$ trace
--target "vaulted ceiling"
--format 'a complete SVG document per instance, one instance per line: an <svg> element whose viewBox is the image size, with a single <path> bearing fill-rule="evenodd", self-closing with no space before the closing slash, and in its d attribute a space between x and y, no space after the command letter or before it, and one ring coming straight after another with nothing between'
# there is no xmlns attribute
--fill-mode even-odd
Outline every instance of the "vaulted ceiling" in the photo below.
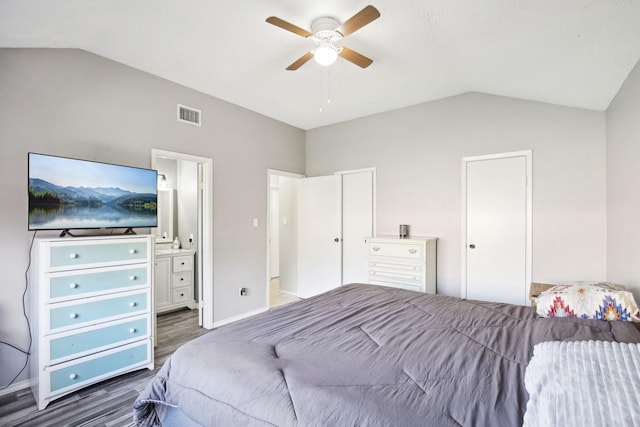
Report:
<svg viewBox="0 0 640 427"><path fill-rule="evenodd" d="M1 0L0 5L0 47L34 47L79 48L128 65L304 129L309 129L467 92L479 92L595 110L605 110L640 57L640 0L368 0L381 12L381 17L345 38L341 43L374 60L372 65L364 69L341 59L326 69L311 60L295 72L284 69L312 47L310 41L265 22L272 15L309 30L314 19L326 15L343 22L370 3L354 0L301 1L297 0L182 0Z"/></svg>

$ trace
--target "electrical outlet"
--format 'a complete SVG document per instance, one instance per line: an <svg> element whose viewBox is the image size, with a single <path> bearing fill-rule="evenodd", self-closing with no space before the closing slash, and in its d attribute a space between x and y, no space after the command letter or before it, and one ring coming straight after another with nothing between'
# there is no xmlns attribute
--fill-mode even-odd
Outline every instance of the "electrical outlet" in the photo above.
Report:
<svg viewBox="0 0 640 427"><path fill-rule="evenodd" d="M247 288L243 287L241 288L240 289L240 296L246 296L247 294Z"/></svg>

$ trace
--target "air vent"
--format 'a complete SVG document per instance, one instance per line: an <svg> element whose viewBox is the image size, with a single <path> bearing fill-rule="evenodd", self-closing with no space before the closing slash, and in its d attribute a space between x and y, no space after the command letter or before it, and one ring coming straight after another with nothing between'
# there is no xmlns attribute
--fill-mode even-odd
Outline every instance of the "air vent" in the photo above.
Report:
<svg viewBox="0 0 640 427"><path fill-rule="evenodd" d="M178 104L177 109L178 115L177 119L181 122L187 123L199 126L201 126L201 111L193 108Z"/></svg>

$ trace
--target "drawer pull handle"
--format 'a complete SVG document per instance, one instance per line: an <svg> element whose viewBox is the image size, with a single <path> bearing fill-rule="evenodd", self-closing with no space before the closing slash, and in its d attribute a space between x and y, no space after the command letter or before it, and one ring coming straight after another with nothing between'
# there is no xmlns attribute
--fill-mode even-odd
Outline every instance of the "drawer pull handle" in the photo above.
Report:
<svg viewBox="0 0 640 427"><path fill-rule="evenodd" d="M137 303L135 302L130 302L129 305L131 307L136 307L137 305Z"/></svg>
<svg viewBox="0 0 640 427"><path fill-rule="evenodd" d="M69 379L74 380L78 378L78 375L76 373L72 373L69 375Z"/></svg>
<svg viewBox="0 0 640 427"><path fill-rule="evenodd" d="M184 281L184 277L182 277L181 276L180 281Z"/></svg>
<svg viewBox="0 0 640 427"><path fill-rule="evenodd" d="M78 314L76 313L70 313L69 316L70 319L74 319L78 317Z"/></svg>
<svg viewBox="0 0 640 427"><path fill-rule="evenodd" d="M184 297L184 293L181 293L180 296L183 297Z"/></svg>
<svg viewBox="0 0 640 427"><path fill-rule="evenodd" d="M131 275L130 277L129 275L129 280L132 281L136 280L137 277L135 275Z"/></svg>
<svg viewBox="0 0 640 427"><path fill-rule="evenodd" d="M132 334L137 332L136 328L131 328L129 329L129 333L130 333Z"/></svg>
<svg viewBox="0 0 640 427"><path fill-rule="evenodd" d="M372 250L377 252L378 251L380 250L380 247L372 247Z"/></svg>
<svg viewBox="0 0 640 427"><path fill-rule="evenodd" d="M130 249L129 252L131 254L135 254L137 253L136 249Z"/></svg>
<svg viewBox="0 0 640 427"><path fill-rule="evenodd" d="M78 258L78 254L76 253L70 253L69 257L72 259Z"/></svg>
<svg viewBox="0 0 640 427"><path fill-rule="evenodd" d="M69 288L74 289L78 288L78 284L76 283L70 283L69 286Z"/></svg>
<svg viewBox="0 0 640 427"><path fill-rule="evenodd" d="M184 267L185 263L186 262L181 262L181 266L182 264Z"/></svg>
<svg viewBox="0 0 640 427"><path fill-rule="evenodd" d="M418 251L415 249L409 249L409 252L412 254L414 254Z"/></svg>

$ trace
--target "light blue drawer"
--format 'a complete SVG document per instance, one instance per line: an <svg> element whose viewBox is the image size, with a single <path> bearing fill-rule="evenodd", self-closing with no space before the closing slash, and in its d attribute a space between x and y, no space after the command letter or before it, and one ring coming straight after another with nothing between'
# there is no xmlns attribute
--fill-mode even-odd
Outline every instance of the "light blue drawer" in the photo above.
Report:
<svg viewBox="0 0 640 427"><path fill-rule="evenodd" d="M82 383L120 369L137 364L147 362L149 357L149 341L145 341L139 345L101 357L83 362L61 369L50 372L50 386L52 392L71 386Z"/></svg>
<svg viewBox="0 0 640 427"><path fill-rule="evenodd" d="M108 243L102 242L100 244L72 245L60 245L52 246L50 250L50 266L53 268L68 267L80 267L84 265L106 264L115 262L136 261L146 260L148 256L146 240L133 240L130 242Z"/></svg>
<svg viewBox="0 0 640 427"><path fill-rule="evenodd" d="M148 283L147 272L147 268L131 268L94 273L78 274L53 277L50 280L50 298L65 298L80 297L86 294L135 286L145 285Z"/></svg>
<svg viewBox="0 0 640 427"><path fill-rule="evenodd" d="M52 360L69 357L80 353L130 340L140 339L148 336L147 327L147 318L140 319L131 321L89 331L61 338L53 339L50 343L50 359Z"/></svg>
<svg viewBox="0 0 640 427"><path fill-rule="evenodd" d="M145 312L147 308L148 291L107 299L102 299L56 308L50 310L50 329L53 330L73 326L78 326L101 319L117 316L132 315Z"/></svg>

